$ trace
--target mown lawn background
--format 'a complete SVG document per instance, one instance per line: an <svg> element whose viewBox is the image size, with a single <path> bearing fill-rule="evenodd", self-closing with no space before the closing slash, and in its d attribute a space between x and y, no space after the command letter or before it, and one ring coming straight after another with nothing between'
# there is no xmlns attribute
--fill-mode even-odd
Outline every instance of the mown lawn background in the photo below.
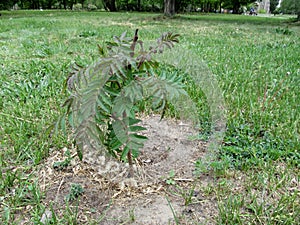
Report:
<svg viewBox="0 0 300 225"><path fill-rule="evenodd" d="M68 94L62 89L71 64L75 62L86 66L98 57L97 44L103 44L114 36L127 31L130 36L136 28L140 28L140 38L146 41L156 39L162 32L169 31L181 34L180 43L176 48L186 49L200 56L217 79L222 90L228 111L227 118L227 129L218 161L212 164L212 168L219 171L228 170L241 170L258 180L260 171L266 171L270 177L275 176L276 164L284 165L284 170L280 169L283 177L292 174L296 175L285 179L286 185L296 177L298 184L294 194L299 197L300 138L299 134L300 100L299 92L300 80L300 27L289 20L275 17L267 18L236 15L193 14L189 15L179 15L171 19L165 18L158 14L139 13L76 12L62 11L20 11L16 12L1 12L0 25L0 160L1 173L0 190L2 223L12 224L14 212L28 205L37 206L42 193L33 200L26 199L26 193L34 190L34 178L30 176L36 165L41 164L48 153L71 145L63 135L54 137L50 140L45 133L47 127L53 123L61 111L61 105ZM194 90L188 87L193 99L198 103L202 130L201 137L210 135L210 116L201 90ZM287 209L280 218L287 224L293 224L297 219L295 212L300 211L298 198L289 198L287 194L288 201L283 206ZM231 213L235 213L234 209L224 212L221 206L228 204L220 199L220 221ZM35 211L36 217L41 216L43 210L40 205ZM283 179L278 178L272 181L275 185ZM262 212L258 215L265 218L266 214ZM242 218L235 222L243 224Z"/></svg>

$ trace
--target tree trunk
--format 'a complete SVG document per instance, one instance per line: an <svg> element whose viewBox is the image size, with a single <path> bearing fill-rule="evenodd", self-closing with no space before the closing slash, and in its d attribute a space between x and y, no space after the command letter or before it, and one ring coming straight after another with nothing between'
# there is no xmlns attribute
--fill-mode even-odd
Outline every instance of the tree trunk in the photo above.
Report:
<svg viewBox="0 0 300 225"><path fill-rule="evenodd" d="M53 2L54 1L50 0L47 2L47 8L50 9L52 8Z"/></svg>
<svg viewBox="0 0 300 225"><path fill-rule="evenodd" d="M237 4L233 6L233 12L231 13L235 14L239 14L239 10L240 6L241 5Z"/></svg>
<svg viewBox="0 0 300 225"><path fill-rule="evenodd" d="M170 16L168 17L175 15L175 0L164 0L164 15L166 16Z"/></svg>
<svg viewBox="0 0 300 225"><path fill-rule="evenodd" d="M38 9L39 7L39 1L30 1L30 9Z"/></svg>
<svg viewBox="0 0 300 225"><path fill-rule="evenodd" d="M65 0L63 0L63 6L66 11L67 8L67 1Z"/></svg>
<svg viewBox="0 0 300 225"><path fill-rule="evenodd" d="M137 11L141 11L141 0L138 0L137 3Z"/></svg>
<svg viewBox="0 0 300 225"><path fill-rule="evenodd" d="M85 0L80 0L80 4L82 5L82 10L84 8L84 4ZM74 4L77 3L76 0Z"/></svg>
<svg viewBox="0 0 300 225"><path fill-rule="evenodd" d="M103 0L103 4L105 9L109 11L113 12L117 11L116 6L115 0Z"/></svg>
<svg viewBox="0 0 300 225"><path fill-rule="evenodd" d="M239 0L234 0L233 3L233 14L238 14L239 12L240 5L241 5Z"/></svg>

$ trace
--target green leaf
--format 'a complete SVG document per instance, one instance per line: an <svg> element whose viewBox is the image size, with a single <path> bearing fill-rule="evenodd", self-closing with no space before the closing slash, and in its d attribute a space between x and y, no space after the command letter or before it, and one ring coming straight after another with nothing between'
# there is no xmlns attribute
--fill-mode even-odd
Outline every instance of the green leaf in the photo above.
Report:
<svg viewBox="0 0 300 225"><path fill-rule="evenodd" d="M49 137L50 135L51 137L51 134L53 131L55 127L55 124L57 123L54 123L52 124L46 128L45 132L45 136Z"/></svg>
<svg viewBox="0 0 300 225"><path fill-rule="evenodd" d="M143 97L143 86L136 80L132 81L127 86L123 87L123 89L122 94L130 99L131 102L134 103L142 99Z"/></svg>
<svg viewBox="0 0 300 225"><path fill-rule="evenodd" d="M121 95L120 95L116 97L114 101L114 104L112 112L116 117L122 117L124 113L127 115L131 115L132 107L133 107L133 103L128 97Z"/></svg>
<svg viewBox="0 0 300 225"><path fill-rule="evenodd" d="M138 150L142 148L144 146L143 143L139 143L131 141L125 146L131 149Z"/></svg>
<svg viewBox="0 0 300 225"><path fill-rule="evenodd" d="M71 126L74 127L73 114L71 111L67 116L68 117L68 121Z"/></svg>
<svg viewBox="0 0 300 225"><path fill-rule="evenodd" d="M129 117L129 124L130 126L141 122L142 120L132 117Z"/></svg>
<svg viewBox="0 0 300 225"><path fill-rule="evenodd" d="M166 102L164 99L160 98L153 98L152 107L152 109L157 111L161 111L165 108Z"/></svg>
<svg viewBox="0 0 300 225"><path fill-rule="evenodd" d="M129 150L131 149L126 146L123 150L120 158L122 159L120 160L125 160L129 151L131 151Z"/></svg>
<svg viewBox="0 0 300 225"><path fill-rule="evenodd" d="M112 126L113 124L113 128L116 136L119 140L121 142L124 144L127 142L128 138L128 127L126 123L126 122L119 120L114 120Z"/></svg>
<svg viewBox="0 0 300 225"><path fill-rule="evenodd" d="M133 133L128 135L130 136L129 137L126 147L129 147L127 148L138 150L144 146L144 143L148 138L144 136Z"/></svg>
<svg viewBox="0 0 300 225"><path fill-rule="evenodd" d="M130 128L129 128L131 132L135 132L147 130L147 129L141 126L130 126Z"/></svg>
<svg viewBox="0 0 300 225"><path fill-rule="evenodd" d="M110 142L110 149L112 150L116 150L120 148L123 144L118 138L115 138L114 140Z"/></svg>
<svg viewBox="0 0 300 225"><path fill-rule="evenodd" d="M66 123L65 116L62 116L60 122L60 126L63 132L66 133Z"/></svg>
<svg viewBox="0 0 300 225"><path fill-rule="evenodd" d="M76 149L77 153L77 155L82 162L83 156L83 146L79 145Z"/></svg>
<svg viewBox="0 0 300 225"><path fill-rule="evenodd" d="M59 117L53 128L54 128L54 132L57 134L59 130L61 130L65 133L66 132L65 125L63 128L62 125L63 124L65 123L62 123L62 120L66 120L64 118L66 117L63 115L61 116L59 116Z"/></svg>
<svg viewBox="0 0 300 225"><path fill-rule="evenodd" d="M120 91L118 89L110 87L111 86L106 85L105 87L105 91L107 94L108 95L111 97L114 97L119 95ZM110 80L109 82L111 82Z"/></svg>
<svg viewBox="0 0 300 225"><path fill-rule="evenodd" d="M130 137L133 138L134 141L137 142L142 143L146 141L147 140L149 139L145 136L133 133L134 134L130 134Z"/></svg>
<svg viewBox="0 0 300 225"><path fill-rule="evenodd" d="M97 98L97 104L100 108L100 109L109 114L111 113L111 109L109 108L111 104L108 103L110 102L106 102L108 101L103 99L107 99L106 98L100 95L99 94L99 98Z"/></svg>
<svg viewBox="0 0 300 225"><path fill-rule="evenodd" d="M97 45L98 47L98 51L101 56L105 56L105 49L99 45Z"/></svg>

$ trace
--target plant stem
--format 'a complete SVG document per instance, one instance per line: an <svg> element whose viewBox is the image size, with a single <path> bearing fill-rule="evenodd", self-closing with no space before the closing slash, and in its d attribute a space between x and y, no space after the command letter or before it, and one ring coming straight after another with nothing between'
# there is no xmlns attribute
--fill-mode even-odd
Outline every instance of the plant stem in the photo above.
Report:
<svg viewBox="0 0 300 225"><path fill-rule="evenodd" d="M136 44L138 40L138 29L135 30L135 34L133 40L133 41L130 48L132 52L131 51L131 55L130 53L131 57L134 57L134 53Z"/></svg>
<svg viewBox="0 0 300 225"><path fill-rule="evenodd" d="M127 157L129 165L129 175L127 176L132 177L134 176L133 163L131 151L130 149L127 154Z"/></svg>

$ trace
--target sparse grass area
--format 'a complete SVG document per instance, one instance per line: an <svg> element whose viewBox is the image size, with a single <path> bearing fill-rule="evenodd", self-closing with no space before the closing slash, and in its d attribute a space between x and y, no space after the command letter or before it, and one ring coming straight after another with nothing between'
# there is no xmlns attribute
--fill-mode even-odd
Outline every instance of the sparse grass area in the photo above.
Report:
<svg viewBox="0 0 300 225"><path fill-rule="evenodd" d="M36 166L42 164L49 153L71 145L63 135L50 139L44 135L46 129L57 117L66 94L62 88L71 63L75 61L83 66L91 63L98 55L97 44L110 40L113 35L119 35L125 31L133 34L134 29L139 28L142 40L151 40L166 30L181 34L181 43L175 48L184 48L200 56L216 76L222 89L228 110L226 133L218 161L211 164L214 183L202 185L201 180L196 185L205 198L216 198L220 212L212 223L221 224L299 224L300 204L299 200L300 178L299 168L300 162L300 98L299 94L300 74L299 48L300 44L300 27L289 23L286 19L228 15L181 15L171 19L166 19L156 14L129 13L42 11L19 11L17 12L1 12L0 25L0 173L0 224L20 224L24 217L30 215L30 224L37 224L45 211L45 207L42 203L44 193L40 189L34 176ZM201 137L210 135L210 116L203 93L191 83L188 90L199 107L200 120L202 125ZM52 217L54 224L75 224L77 211L66 205L65 213L60 217ZM190 186L186 194L180 189L181 195L190 197Z"/></svg>

